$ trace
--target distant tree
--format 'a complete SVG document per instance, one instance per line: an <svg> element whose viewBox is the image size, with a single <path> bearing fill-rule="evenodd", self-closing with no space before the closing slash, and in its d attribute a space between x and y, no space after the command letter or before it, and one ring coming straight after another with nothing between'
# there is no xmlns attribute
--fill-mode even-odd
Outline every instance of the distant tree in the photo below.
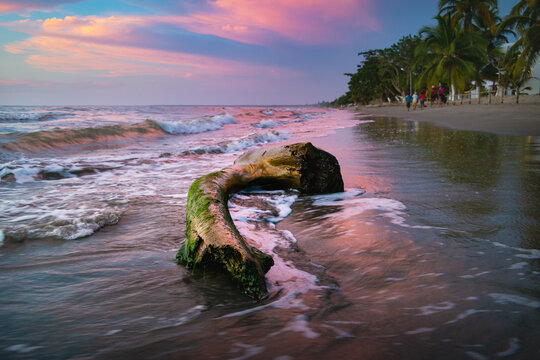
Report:
<svg viewBox="0 0 540 360"><path fill-rule="evenodd" d="M351 77L348 86L349 84L350 98L354 103L367 104L376 98L378 94L382 91L386 84L384 84L384 79L381 79L381 69L383 60L378 55L379 50L369 50L369 51L358 53L365 59L357 66L357 72L353 74L344 74Z"/></svg>
<svg viewBox="0 0 540 360"><path fill-rule="evenodd" d="M417 47L421 42L421 38L417 35L413 36L409 35L402 38L395 44L393 44L390 48L386 49L383 55L387 58L391 67L391 81L394 88L400 95L405 96L406 92L411 90L412 84L410 83L413 76L416 80L419 76L420 65L415 65L415 51Z"/></svg>

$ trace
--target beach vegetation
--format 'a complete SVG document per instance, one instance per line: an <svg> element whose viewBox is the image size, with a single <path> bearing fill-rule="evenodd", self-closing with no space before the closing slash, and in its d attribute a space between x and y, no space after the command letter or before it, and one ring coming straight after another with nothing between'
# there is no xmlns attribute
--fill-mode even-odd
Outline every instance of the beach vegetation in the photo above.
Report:
<svg viewBox="0 0 540 360"><path fill-rule="evenodd" d="M536 0L520 0L512 9L511 13L504 21L505 25L515 28L519 36L516 41L512 46L512 51L520 51L517 61L524 67L526 66L531 67L537 62L540 52L540 3Z"/></svg>
<svg viewBox="0 0 540 360"><path fill-rule="evenodd" d="M362 51L357 54L362 58L355 73L346 73L349 79L347 92L330 103L333 106L361 105L386 102L403 102L407 92L419 91L440 83L449 94L451 101L455 104L458 93L463 101L463 93L475 87L479 102L484 84L490 84L487 89L490 104L492 94L496 93L503 103L506 89L511 88L516 92L516 101L519 101L519 91L525 89L525 84L531 77L531 69L538 60L540 44L540 6L537 0L518 0L508 15L502 19L499 15L498 2L494 0L440 0L435 25L422 27L417 35L409 35L402 38L396 43L387 48Z"/></svg>
<svg viewBox="0 0 540 360"><path fill-rule="evenodd" d="M455 104L456 96L456 91L464 92L467 81L474 77L477 73L475 64L484 62L486 55L487 42L478 31L473 31L465 32L463 28L455 27L452 23L452 18L448 15L443 16L439 15L435 17L438 22L437 26L425 27L420 30L423 41L420 46L416 49L416 60L418 64L425 64L425 69L420 78L426 79L428 83L436 83L438 79L450 84L450 98Z"/></svg>
<svg viewBox="0 0 540 360"><path fill-rule="evenodd" d="M460 28L465 32L470 32L476 30L480 24L488 24L493 27L495 27L495 18L496 16L494 11L497 7L497 0L441 0L439 4L439 16L449 16L453 27Z"/></svg>

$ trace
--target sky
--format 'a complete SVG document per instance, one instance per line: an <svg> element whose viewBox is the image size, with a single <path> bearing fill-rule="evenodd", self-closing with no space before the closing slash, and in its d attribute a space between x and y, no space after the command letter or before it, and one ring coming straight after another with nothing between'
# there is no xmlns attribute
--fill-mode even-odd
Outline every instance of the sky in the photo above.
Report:
<svg viewBox="0 0 540 360"><path fill-rule="evenodd" d="M358 52L390 46L404 36L417 33L422 26L434 24L433 16L437 13L438 0L154 0L0 0L0 105L248 105L311 104L336 98L346 92L348 78L343 73L354 72L359 61ZM507 14L516 0L498 0L501 14Z"/></svg>

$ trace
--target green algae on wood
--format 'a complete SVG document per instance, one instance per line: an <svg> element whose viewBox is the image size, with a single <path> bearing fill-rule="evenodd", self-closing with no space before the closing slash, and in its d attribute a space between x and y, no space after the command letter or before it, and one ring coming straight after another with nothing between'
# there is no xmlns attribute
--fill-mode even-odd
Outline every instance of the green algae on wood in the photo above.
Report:
<svg viewBox="0 0 540 360"><path fill-rule="evenodd" d="M189 189L186 212L186 241L179 250L176 257L178 262L190 268L213 266L219 266L227 270L233 280L246 295L260 300L266 293L266 285L264 275L273 265L272 256L264 253L248 245L235 226L230 215L227 204L230 194L250 185L265 185L296 189L305 194L343 192L343 182L338 161L334 156L315 147L310 143L298 143L280 147L256 149L246 152L236 160L233 167L205 175L195 180Z"/></svg>

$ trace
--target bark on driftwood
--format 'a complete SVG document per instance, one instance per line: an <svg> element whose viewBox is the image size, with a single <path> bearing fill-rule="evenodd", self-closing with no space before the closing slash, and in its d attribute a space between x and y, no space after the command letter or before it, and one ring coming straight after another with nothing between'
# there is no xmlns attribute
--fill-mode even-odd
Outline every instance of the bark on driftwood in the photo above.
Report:
<svg viewBox="0 0 540 360"><path fill-rule="evenodd" d="M186 240L178 252L176 257L178 262L190 268L205 267L215 265L225 268L244 293L256 299L261 299L266 293L265 274L273 264L272 257L248 245L236 228L232 220L227 206L229 195L244 187L254 185L269 185L296 189L305 194L343 192L343 182L338 161L334 156L315 147L310 143L298 143L279 147L258 149L246 152L236 160L233 167L205 175L194 181L188 192L186 215Z"/></svg>

